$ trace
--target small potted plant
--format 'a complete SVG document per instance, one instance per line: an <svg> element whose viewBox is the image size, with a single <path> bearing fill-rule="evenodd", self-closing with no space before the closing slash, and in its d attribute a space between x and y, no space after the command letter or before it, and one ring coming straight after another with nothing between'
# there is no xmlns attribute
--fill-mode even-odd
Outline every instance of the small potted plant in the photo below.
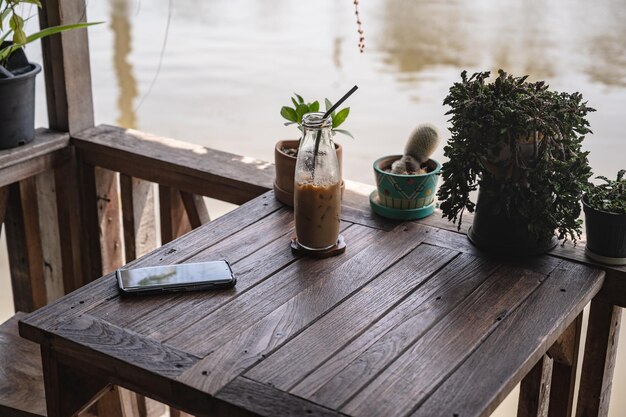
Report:
<svg viewBox="0 0 626 417"><path fill-rule="evenodd" d="M23 50L26 45L38 39L72 29L83 28L95 23L82 23L50 27L28 36L23 29L25 20L18 12L19 6L34 5L41 8L40 0L0 0L0 104L0 149L10 148L30 142L34 137L35 76L42 70L39 64L29 62Z"/></svg>
<svg viewBox="0 0 626 417"><path fill-rule="evenodd" d="M276 143L275 148L275 163L276 177L274 183L274 189L276 198L285 204L293 206L295 168L300 140L281 140ZM319 111L320 105L318 101L307 103L300 95L296 94L291 100L294 107L286 106L282 107L280 112L281 116L287 120L286 125L297 124L299 129L302 131L302 118L305 114ZM347 107L339 111L331 113L333 130L333 134L340 133L353 137L348 131L337 128L345 121L349 114L351 108ZM337 153L337 158L339 162L340 174L342 166L342 148L340 144L335 143L335 149ZM333 106L329 99L325 99L326 111ZM341 190L345 188L342 180Z"/></svg>
<svg viewBox="0 0 626 417"><path fill-rule="evenodd" d="M610 180L605 177L597 177L605 182L596 186L591 186L582 199L585 216L586 236L587 234L586 252L589 257L599 262L614 265L626 265L626 181L625 176L626 170L619 170L616 180Z"/></svg>
<svg viewBox="0 0 626 417"><path fill-rule="evenodd" d="M437 129L431 124L421 124L413 131L408 140L403 155L394 155L382 157L375 161L373 165L377 188L370 196L370 204L374 212L385 217L401 220L409 220L423 218L433 213L435 208L434 202L437 182L442 164L430 158L440 141Z"/></svg>
<svg viewBox="0 0 626 417"><path fill-rule="evenodd" d="M460 228L464 211L476 212L468 237L475 245L488 250L515 255L528 255L546 252L554 247L557 238L575 240L580 237L582 223L580 219L580 199L591 174L586 152L580 148L585 135L591 133L586 115L595 110L587 106L580 93L561 93L553 91L543 82L529 82L526 77L514 77L501 70L493 83L487 82L490 72L476 73L469 78L464 70L461 82L453 84L443 104L452 107L449 111L452 136L443 152L450 160L442 165L443 184L438 193L444 217L458 223ZM472 193L479 189L477 204L472 199Z"/></svg>

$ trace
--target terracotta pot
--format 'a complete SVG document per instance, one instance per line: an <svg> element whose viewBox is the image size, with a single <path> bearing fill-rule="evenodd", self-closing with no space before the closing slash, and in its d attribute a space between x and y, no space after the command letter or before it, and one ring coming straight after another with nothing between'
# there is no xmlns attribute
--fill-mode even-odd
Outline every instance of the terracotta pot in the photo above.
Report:
<svg viewBox="0 0 626 417"><path fill-rule="evenodd" d="M297 149L299 145L300 140L281 140L276 143L275 150L275 167L276 177L273 186L276 198L283 203L289 206L293 207L294 203L294 180L296 161L296 157L288 155L282 151L282 148L293 148ZM335 143L337 158L339 163L340 175L342 171L342 148L340 144ZM343 195L345 185L342 179L341 190Z"/></svg>

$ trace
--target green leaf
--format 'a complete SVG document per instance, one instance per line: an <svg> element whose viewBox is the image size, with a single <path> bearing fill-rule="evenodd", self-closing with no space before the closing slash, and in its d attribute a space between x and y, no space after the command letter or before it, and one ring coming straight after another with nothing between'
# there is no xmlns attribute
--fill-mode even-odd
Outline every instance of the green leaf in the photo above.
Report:
<svg viewBox="0 0 626 417"><path fill-rule="evenodd" d="M291 122L296 122L298 118L295 110L292 108L285 106L283 108L282 106L280 113L282 117Z"/></svg>
<svg viewBox="0 0 626 417"><path fill-rule="evenodd" d="M338 133L343 134L350 137L350 138L355 139L354 137L349 131L341 129L333 129L333 131Z"/></svg>
<svg viewBox="0 0 626 417"><path fill-rule="evenodd" d="M77 29L86 28L90 26L99 25L105 22L92 22L90 23L80 23L74 24L62 25L51 27L45 29L35 33L27 37L26 44L45 37L66 31L71 30Z"/></svg>
<svg viewBox="0 0 626 417"><path fill-rule="evenodd" d="M297 119L297 123L300 124L302 123L302 119L303 115L309 112L308 110L308 106L305 104L299 104L296 108Z"/></svg>
<svg viewBox="0 0 626 417"><path fill-rule="evenodd" d="M4 30L3 29L3 23L4 21L8 16L12 9L8 8L1 12L0 14L0 31Z"/></svg>
<svg viewBox="0 0 626 417"><path fill-rule="evenodd" d="M318 112L319 110L319 103L320 102L316 101L310 104L309 103L309 108L310 112Z"/></svg>
<svg viewBox="0 0 626 417"><path fill-rule="evenodd" d="M299 103L304 104L304 100L301 96L296 93L293 94L297 97L297 98L299 102Z"/></svg>
<svg viewBox="0 0 626 417"><path fill-rule="evenodd" d="M292 96L291 100L294 105L294 108L297 107L298 103Z"/></svg>
<svg viewBox="0 0 626 417"><path fill-rule="evenodd" d="M339 127L346 119L348 117L350 110L349 106L348 108L345 108L340 111L334 116L333 117L332 122L333 120L333 128Z"/></svg>
<svg viewBox="0 0 626 417"><path fill-rule="evenodd" d="M327 111L332 107L332 103L329 99L325 98L325 110Z"/></svg>

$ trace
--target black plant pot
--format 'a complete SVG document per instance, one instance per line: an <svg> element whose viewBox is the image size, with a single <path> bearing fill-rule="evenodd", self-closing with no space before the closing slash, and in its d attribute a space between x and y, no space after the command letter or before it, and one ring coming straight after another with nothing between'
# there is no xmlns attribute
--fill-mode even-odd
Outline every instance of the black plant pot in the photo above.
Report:
<svg viewBox="0 0 626 417"><path fill-rule="evenodd" d="M489 252L519 257L537 255L548 252L556 246L557 241L553 234L540 239L536 238L529 233L527 220L508 216L499 206L495 200L483 191L479 191L473 224L468 233L469 240L476 246Z"/></svg>
<svg viewBox="0 0 626 417"><path fill-rule="evenodd" d="M31 68L28 72L9 78L0 78L0 149L12 148L32 141L34 137L35 109L35 77L42 70L38 64L30 63Z"/></svg>
<svg viewBox="0 0 626 417"><path fill-rule="evenodd" d="M597 210L588 205L583 197L583 208L585 213L587 242L586 247L586 255L599 262L612 265L626 265L626 214L618 214Z"/></svg>

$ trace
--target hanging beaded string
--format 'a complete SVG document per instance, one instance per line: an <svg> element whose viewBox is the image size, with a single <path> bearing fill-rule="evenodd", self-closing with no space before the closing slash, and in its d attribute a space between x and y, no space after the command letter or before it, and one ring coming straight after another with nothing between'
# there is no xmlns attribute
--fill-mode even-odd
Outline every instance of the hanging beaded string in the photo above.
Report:
<svg viewBox="0 0 626 417"><path fill-rule="evenodd" d="M363 28L362 30L362 22L360 16L358 7L359 5L359 0L354 0L353 3L355 7L355 12L359 36L359 40L358 47L360 52L363 53L365 46L364 40L365 40Z"/></svg>

